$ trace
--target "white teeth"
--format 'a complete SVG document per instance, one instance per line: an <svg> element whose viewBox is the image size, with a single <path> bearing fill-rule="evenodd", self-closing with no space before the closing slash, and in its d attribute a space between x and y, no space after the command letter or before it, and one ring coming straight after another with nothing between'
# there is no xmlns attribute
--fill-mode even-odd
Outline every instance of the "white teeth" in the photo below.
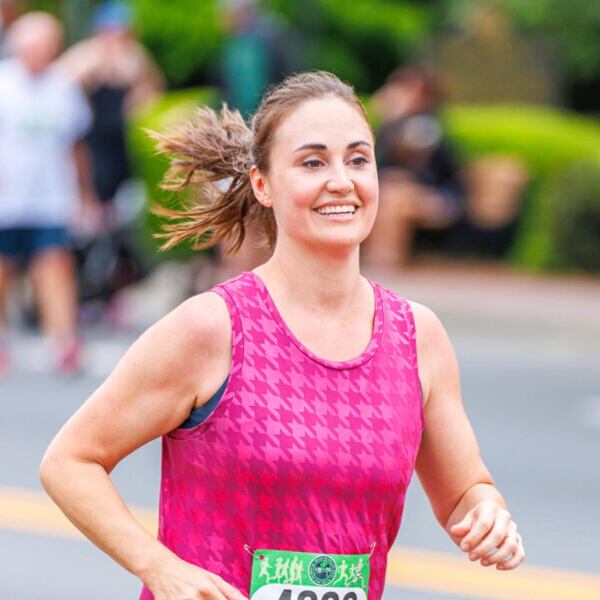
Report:
<svg viewBox="0 0 600 600"><path fill-rule="evenodd" d="M327 206L317 209L317 213L325 215L330 214L354 214L356 210L356 206L352 205L341 205L337 206Z"/></svg>

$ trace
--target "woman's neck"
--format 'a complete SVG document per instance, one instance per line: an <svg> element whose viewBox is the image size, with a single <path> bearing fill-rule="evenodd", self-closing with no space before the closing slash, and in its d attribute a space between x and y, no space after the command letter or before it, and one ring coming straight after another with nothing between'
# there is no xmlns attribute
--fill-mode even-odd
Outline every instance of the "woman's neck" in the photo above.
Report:
<svg viewBox="0 0 600 600"><path fill-rule="evenodd" d="M315 310L338 312L354 305L360 292L365 289L365 281L360 277L358 247L346 254L330 252L324 252L318 255L305 249L296 249L286 245L285 250L277 245L272 256L266 263L255 269L256 274L261 277L275 299L285 299L286 304L298 302ZM370 287L367 283L368 293L370 293Z"/></svg>

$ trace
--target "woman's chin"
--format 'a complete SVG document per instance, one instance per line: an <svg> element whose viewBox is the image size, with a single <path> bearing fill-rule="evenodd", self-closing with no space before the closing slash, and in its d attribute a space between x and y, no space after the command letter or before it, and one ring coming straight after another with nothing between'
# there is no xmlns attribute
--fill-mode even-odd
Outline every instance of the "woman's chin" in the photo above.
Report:
<svg viewBox="0 0 600 600"><path fill-rule="evenodd" d="M363 227L344 227L336 228L328 227L323 229L319 228L317 229L308 227L300 231L290 232L284 237L295 246L302 248L307 252L318 254L322 254L329 257L338 256L342 258L350 256L357 251L361 243L365 240L370 232ZM281 244L283 235L280 231L278 245Z"/></svg>
<svg viewBox="0 0 600 600"><path fill-rule="evenodd" d="M330 256L334 254L343 257L351 255L357 251L363 238L356 233L346 232L341 232L334 235L329 234L321 236L317 239L313 240L312 247L317 250L322 249Z"/></svg>

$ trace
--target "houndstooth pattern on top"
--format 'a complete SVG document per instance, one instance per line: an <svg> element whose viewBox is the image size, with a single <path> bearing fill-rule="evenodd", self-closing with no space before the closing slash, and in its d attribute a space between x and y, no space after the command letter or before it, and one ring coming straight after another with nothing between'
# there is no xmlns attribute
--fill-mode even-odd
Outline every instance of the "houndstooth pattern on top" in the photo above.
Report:
<svg viewBox="0 0 600 600"><path fill-rule="evenodd" d="M418 378L414 321L408 301L374 283L375 313L372 337L366 350L353 360L338 362L321 359L304 346L286 326L261 279L250 271L212 289L226 302L232 323L232 362L228 384L222 399L207 420L192 429L177 429L164 437L160 497L159 540L183 559L217 574L248 595L250 586L252 558L243 547L340 554L367 554L374 542L368 600L379 600L383 592L387 555L400 527L406 491L412 475L424 425L421 392ZM144 587L140 599L149 600L153 595Z"/></svg>

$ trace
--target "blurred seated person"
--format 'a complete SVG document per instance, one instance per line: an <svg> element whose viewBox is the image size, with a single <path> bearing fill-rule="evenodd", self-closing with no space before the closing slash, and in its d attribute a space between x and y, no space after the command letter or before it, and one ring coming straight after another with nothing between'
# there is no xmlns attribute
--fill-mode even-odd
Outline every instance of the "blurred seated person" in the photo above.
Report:
<svg viewBox="0 0 600 600"><path fill-rule="evenodd" d="M60 58L60 65L86 90L94 115L92 126L87 138L94 184L97 196L105 205L108 228L115 225L111 204L119 187L132 175L126 141L126 126L129 115L143 104L155 98L164 88L163 76L150 55L136 39L131 28L133 13L130 4L121 0L112 0L99 3L93 15L92 24L93 36L70 47Z"/></svg>
<svg viewBox="0 0 600 600"><path fill-rule="evenodd" d="M454 228L447 246L448 251L456 256L492 259L501 259L507 254L515 237L516 230L521 212L523 195L530 178L529 172L523 160L515 156L499 154L488 154L469 161L464 170L464 176L467 193L464 214Z"/></svg>
<svg viewBox="0 0 600 600"><path fill-rule="evenodd" d="M390 267L404 265L409 259L415 242L427 246L442 247L451 229L463 212L463 191L454 157L445 139L437 112L442 99L441 86L435 74L424 68L411 66L398 69L391 74L386 83L373 97L373 107L382 123L377 135L377 155L380 172L380 204L375 224L363 251L363 260L373 266Z"/></svg>

